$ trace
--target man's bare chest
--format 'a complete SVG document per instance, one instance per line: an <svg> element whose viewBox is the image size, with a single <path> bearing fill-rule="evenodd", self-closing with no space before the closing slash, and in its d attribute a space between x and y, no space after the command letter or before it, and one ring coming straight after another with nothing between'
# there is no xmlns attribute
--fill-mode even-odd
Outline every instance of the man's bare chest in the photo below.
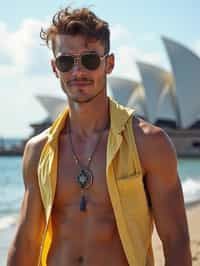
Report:
<svg viewBox="0 0 200 266"><path fill-rule="evenodd" d="M89 204L103 204L105 208L107 204L110 208L110 202L107 188L106 173L106 158L107 140L107 136L105 136L100 143L92 157L92 159L88 167L88 159L91 155L93 151L86 145L84 151L84 145L73 145L76 149L76 154L79 160L79 164L75 161L73 152L68 138L60 141L59 146L58 160L57 179L56 193L54 205L55 204L59 206L65 205L76 204L80 201L81 194L84 193L87 200ZM84 189L82 189L80 184L77 179L82 169L86 169L85 168L89 170L93 178L92 182L89 186Z"/></svg>

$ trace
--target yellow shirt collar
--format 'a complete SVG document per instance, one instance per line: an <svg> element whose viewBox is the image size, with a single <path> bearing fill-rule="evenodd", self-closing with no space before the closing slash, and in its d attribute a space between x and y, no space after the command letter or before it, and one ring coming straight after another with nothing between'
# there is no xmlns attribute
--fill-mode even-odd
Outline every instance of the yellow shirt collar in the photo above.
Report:
<svg viewBox="0 0 200 266"><path fill-rule="evenodd" d="M124 129L124 127L127 121L132 114L134 110L125 108L112 99L110 98L109 97L110 111L111 131L115 134L120 134ZM52 144L56 141L58 136L63 128L67 117L69 112L69 108L67 106L64 111L57 118L52 125L49 130L48 137L48 144ZM118 111L121 110L120 112Z"/></svg>

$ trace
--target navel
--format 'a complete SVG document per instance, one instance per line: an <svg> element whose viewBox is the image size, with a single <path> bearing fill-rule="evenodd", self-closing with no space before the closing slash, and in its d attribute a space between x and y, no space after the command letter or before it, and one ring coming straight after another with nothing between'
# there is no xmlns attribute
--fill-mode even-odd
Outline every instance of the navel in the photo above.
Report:
<svg viewBox="0 0 200 266"><path fill-rule="evenodd" d="M84 263L84 257L83 256L79 256L77 260L80 265Z"/></svg>

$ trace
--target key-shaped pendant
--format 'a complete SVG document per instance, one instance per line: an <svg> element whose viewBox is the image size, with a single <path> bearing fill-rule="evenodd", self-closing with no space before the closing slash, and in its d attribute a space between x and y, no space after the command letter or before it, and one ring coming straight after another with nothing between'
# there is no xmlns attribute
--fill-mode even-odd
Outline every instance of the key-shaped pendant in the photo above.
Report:
<svg viewBox="0 0 200 266"><path fill-rule="evenodd" d="M80 204L80 211L86 211L86 207L87 203L86 199L84 195L81 195Z"/></svg>

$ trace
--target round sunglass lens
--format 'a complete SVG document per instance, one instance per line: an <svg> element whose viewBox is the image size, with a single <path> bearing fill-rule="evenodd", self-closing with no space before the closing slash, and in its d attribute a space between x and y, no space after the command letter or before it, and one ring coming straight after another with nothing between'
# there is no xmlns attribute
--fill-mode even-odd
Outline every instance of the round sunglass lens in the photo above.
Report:
<svg viewBox="0 0 200 266"><path fill-rule="evenodd" d="M61 56L57 58L56 61L56 65L58 69L62 72L65 72L70 71L73 66L74 62L74 60L72 56Z"/></svg>
<svg viewBox="0 0 200 266"><path fill-rule="evenodd" d="M90 70L94 70L98 68L100 64L100 59L99 55L95 54L86 54L82 56L82 65L88 69Z"/></svg>

